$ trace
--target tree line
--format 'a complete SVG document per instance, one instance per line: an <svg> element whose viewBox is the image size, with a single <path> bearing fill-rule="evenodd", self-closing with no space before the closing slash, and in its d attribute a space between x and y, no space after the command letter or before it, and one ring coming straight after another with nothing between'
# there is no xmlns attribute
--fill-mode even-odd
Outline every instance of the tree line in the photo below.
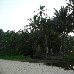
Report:
<svg viewBox="0 0 74 74"><path fill-rule="evenodd" d="M74 51L74 37L69 36L68 34L72 32L74 32L74 2L73 0L69 0L69 4L68 2L66 6L60 6L62 7L58 10L54 9L55 10L54 15L51 19L45 12L46 11L45 6L40 6L39 10L38 8L38 12L37 14L32 17L34 18L27 19L30 21L29 25L26 25L27 29L21 30L20 30L17 32L13 31L9 31L5 32L1 29L0 30L0 55L21 55L33 57L43 58L47 58L49 54L50 55L59 55L57 56L61 55L64 56L68 55L72 52Z"/></svg>

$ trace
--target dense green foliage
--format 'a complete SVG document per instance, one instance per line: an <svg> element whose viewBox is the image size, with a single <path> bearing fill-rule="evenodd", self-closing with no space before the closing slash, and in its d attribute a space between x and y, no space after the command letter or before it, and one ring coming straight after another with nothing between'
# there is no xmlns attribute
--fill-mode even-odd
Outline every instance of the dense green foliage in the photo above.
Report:
<svg viewBox="0 0 74 74"><path fill-rule="evenodd" d="M45 13L46 9L45 11L45 6L40 6L39 13L38 11L37 15L34 15L32 19L31 17L29 20L30 22L28 26L29 27L28 29L24 30L20 30L17 32L13 31L9 31L5 32L1 29L0 30L0 55L20 55L29 56L33 58L34 57L43 58L47 58L51 55L60 56L68 56L72 54L74 54L74 37L72 37L68 35L70 32L74 32L74 4L73 4L74 2L71 0L67 5L66 7L62 6L61 5L61 9L59 11L55 9L55 13L54 11L55 16L52 18L51 18ZM29 32L28 30L29 29Z"/></svg>
<svg viewBox="0 0 74 74"><path fill-rule="evenodd" d="M31 43L29 37L30 39L29 33L27 32L23 32L23 30L21 31L16 32L12 31L3 32L3 30L0 30L0 38L1 36L0 41L0 55L20 55L18 54L23 55L28 55L32 54L32 48Z"/></svg>

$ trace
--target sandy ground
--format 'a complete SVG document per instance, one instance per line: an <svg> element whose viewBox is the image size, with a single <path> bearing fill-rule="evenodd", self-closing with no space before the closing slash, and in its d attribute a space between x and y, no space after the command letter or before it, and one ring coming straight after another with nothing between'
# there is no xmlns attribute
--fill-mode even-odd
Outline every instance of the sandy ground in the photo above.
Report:
<svg viewBox="0 0 74 74"><path fill-rule="evenodd" d="M61 68L48 66L44 65L41 63L32 63L26 62L12 61L4 60L0 59L0 74L74 74L74 71L70 70L65 70Z"/></svg>

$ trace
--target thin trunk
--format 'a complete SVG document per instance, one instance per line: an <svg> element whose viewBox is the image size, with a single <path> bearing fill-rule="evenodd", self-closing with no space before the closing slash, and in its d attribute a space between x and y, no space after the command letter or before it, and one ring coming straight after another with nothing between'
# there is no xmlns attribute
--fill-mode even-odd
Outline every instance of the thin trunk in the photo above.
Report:
<svg viewBox="0 0 74 74"><path fill-rule="evenodd" d="M62 38L61 41L60 52L61 54L62 48Z"/></svg>
<svg viewBox="0 0 74 74"><path fill-rule="evenodd" d="M48 55L48 49L49 51L48 47L47 42L48 37L45 35L45 43L46 55L46 59Z"/></svg>
<svg viewBox="0 0 74 74"><path fill-rule="evenodd" d="M52 52L52 47L51 49L51 54Z"/></svg>
<svg viewBox="0 0 74 74"><path fill-rule="evenodd" d="M63 35L61 36L61 40L60 51L61 55L63 55L62 51L63 43Z"/></svg>
<svg viewBox="0 0 74 74"><path fill-rule="evenodd" d="M66 47L66 36L64 36L68 34L66 32L62 33L64 34L63 37L63 45L64 49L63 53L64 51L64 55L65 57Z"/></svg>
<svg viewBox="0 0 74 74"><path fill-rule="evenodd" d="M40 44L38 44L38 53L40 50Z"/></svg>

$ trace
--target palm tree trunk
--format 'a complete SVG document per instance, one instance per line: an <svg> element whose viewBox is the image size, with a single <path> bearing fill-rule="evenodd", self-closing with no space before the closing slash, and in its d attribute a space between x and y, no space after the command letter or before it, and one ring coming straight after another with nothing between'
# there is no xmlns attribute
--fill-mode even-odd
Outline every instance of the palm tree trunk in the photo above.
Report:
<svg viewBox="0 0 74 74"><path fill-rule="evenodd" d="M60 49L60 54L62 51L62 38L61 40L61 44Z"/></svg>
<svg viewBox="0 0 74 74"><path fill-rule="evenodd" d="M48 38L46 34L45 37L45 43L46 55L46 59L48 55L48 49L49 51L47 43Z"/></svg>

